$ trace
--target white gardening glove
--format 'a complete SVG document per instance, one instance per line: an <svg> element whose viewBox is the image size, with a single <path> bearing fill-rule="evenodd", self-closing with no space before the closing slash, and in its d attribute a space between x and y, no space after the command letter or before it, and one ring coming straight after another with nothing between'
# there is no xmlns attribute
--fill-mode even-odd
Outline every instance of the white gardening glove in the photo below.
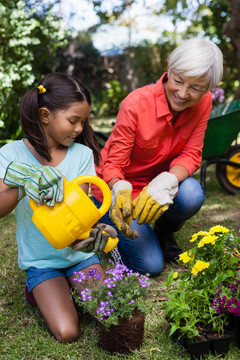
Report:
<svg viewBox="0 0 240 360"><path fill-rule="evenodd" d="M132 194L132 186L130 182L123 180L118 180L113 186L111 191L112 197L112 202L110 210L110 217L112 221L123 234L128 238L133 239L138 236L138 232L130 227L132 219L132 214L133 208L131 196Z"/></svg>
<svg viewBox="0 0 240 360"><path fill-rule="evenodd" d="M176 195L178 191L178 180L176 176L168 172L163 172L156 177L145 187L143 189L136 199L133 202L134 209L133 212L133 219L136 219L138 216L138 223L141 224L150 222L153 223L161 216L163 212L167 210L169 206L173 203L173 199Z"/></svg>

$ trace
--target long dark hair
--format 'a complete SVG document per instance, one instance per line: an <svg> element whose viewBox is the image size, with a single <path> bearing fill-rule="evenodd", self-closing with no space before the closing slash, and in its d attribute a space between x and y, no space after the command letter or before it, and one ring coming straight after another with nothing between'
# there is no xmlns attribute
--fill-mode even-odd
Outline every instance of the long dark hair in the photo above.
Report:
<svg viewBox="0 0 240 360"><path fill-rule="evenodd" d="M66 109L73 103L86 101L91 106L91 95L89 90L80 80L73 76L58 72L56 72L46 76L40 83L46 90L46 92L40 94L37 87L30 90L25 94L21 102L20 110L21 122L22 128L29 142L39 154L49 162L51 161L51 158L48 141L44 133L40 119L39 109L45 107L50 111L54 113L55 112ZM75 142L83 144L89 147L93 150L94 160L97 165L99 164L100 154L99 146L90 123L89 118L87 118L84 123L83 131L75 140Z"/></svg>

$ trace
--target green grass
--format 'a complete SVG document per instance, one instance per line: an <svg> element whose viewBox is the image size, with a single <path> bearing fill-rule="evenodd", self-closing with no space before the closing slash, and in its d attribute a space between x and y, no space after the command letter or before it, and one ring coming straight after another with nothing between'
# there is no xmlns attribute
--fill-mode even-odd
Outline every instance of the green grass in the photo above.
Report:
<svg viewBox="0 0 240 360"><path fill-rule="evenodd" d="M77 342L70 344L62 344L57 342L48 331L37 308L26 303L24 296L24 287L25 273L17 267L17 249L15 237L15 216L11 214L0 220L0 231L1 235L0 252L0 272L1 276L0 299L0 359L9 360L74 360L80 359L87 360L94 359L98 360L121 359L145 360L153 359L174 360L190 358L183 348L170 340L168 335L169 329L162 310L162 302L158 299L165 295L162 283L170 269L178 270L178 265L166 264L163 273L152 280L152 298L156 299L152 311L146 315L144 342L142 348L128 356L110 355L97 347L98 336L98 326L92 318L83 314L79 308L79 325L81 334ZM184 250L190 247L189 239L194 232L206 229L216 224L220 224L239 231L240 207L239 195L232 196L225 192L217 182L214 172L214 166L208 170L206 192L207 198L200 212L187 222L175 237ZM240 351L232 343L229 352L224 357L210 356L205 356L205 359L213 360L217 359L240 360Z"/></svg>
<svg viewBox="0 0 240 360"><path fill-rule="evenodd" d="M13 213L0 220L0 231L1 235L0 250L0 273L1 277L0 296L0 360L76 360L80 359L87 360L106 360L117 359L148 360L155 359L168 360L191 359L185 350L169 338L169 328L164 316L161 299L166 294L162 283L171 269L178 270L179 266L166 264L161 275L152 280L151 296L153 300L153 306L146 317L144 340L142 348L127 356L117 354L112 356L98 347L98 325L91 317L85 314L79 308L79 326L81 333L79 340L71 344L58 343L49 332L37 308L26 303L24 295L24 287L25 273L17 267L17 247L15 237L15 220ZM192 234L201 230L208 230L212 225L220 224L239 232L240 224L240 199L239 195L232 196L225 192L218 183L215 176L214 166L210 166L207 171L206 186L206 200L200 212L184 224L181 230L175 235L180 246L185 250L191 247L189 240ZM240 350L231 343L229 352L224 356L205 356L204 359L213 360L219 359L240 360ZM195 176L199 180L199 171Z"/></svg>

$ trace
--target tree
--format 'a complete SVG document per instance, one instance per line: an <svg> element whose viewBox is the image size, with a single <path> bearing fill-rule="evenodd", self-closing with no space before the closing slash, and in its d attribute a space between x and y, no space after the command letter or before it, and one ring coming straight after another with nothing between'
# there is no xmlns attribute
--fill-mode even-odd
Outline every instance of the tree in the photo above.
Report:
<svg viewBox="0 0 240 360"><path fill-rule="evenodd" d="M101 24L107 24L111 22L116 21L129 7L137 1L135 0L119 0L116 4L112 4L112 7L109 8L109 2L105 0L93 0L93 5L97 15L99 16Z"/></svg>
<svg viewBox="0 0 240 360"><path fill-rule="evenodd" d="M223 87L225 91L226 97L231 99L235 92L235 98L240 98L240 90L239 86L240 78L240 42L239 38L240 18L240 0L172 0L164 0L161 2L155 2L152 13L156 15L164 15L169 17L177 30L167 34L176 45L184 39L194 36L200 35L205 36L217 43L224 55L224 78ZM107 0L100 0L94 2L97 15L98 15L103 23L113 21L121 17L122 13L129 7L138 2L140 6L148 6L148 0L121 0L118 7L112 10L107 9L105 4ZM178 26L181 22L185 24L185 30L179 33Z"/></svg>
<svg viewBox="0 0 240 360"><path fill-rule="evenodd" d="M68 41L66 45L58 49L58 52L60 60L56 71L66 72L79 78L85 85L89 87L91 91L96 92L100 92L102 89L102 84L106 76L106 70L103 61L103 59L99 52L94 46L92 42L91 35L87 32L79 32L73 36L70 33L67 39Z"/></svg>
<svg viewBox="0 0 240 360"><path fill-rule="evenodd" d="M240 78L240 55L239 32L239 22L240 18L239 14L240 4L240 0L221 0L223 1L215 0L196 0L193 2L189 0L173 0L169 1L165 0L163 11L173 18L173 22L182 21L186 21L188 25L185 36L188 37L192 35L202 34L218 44L224 55L224 74L222 87L224 88L226 97L232 99L233 97L233 93L235 93L235 98L240 98L239 84Z"/></svg>
<svg viewBox="0 0 240 360"><path fill-rule="evenodd" d="M238 87L235 96L236 99L240 99L240 40L239 36L240 32L240 0L228 0L231 5L231 18L229 22L224 25L223 30L226 35L230 38L234 48L236 56L238 73Z"/></svg>
<svg viewBox="0 0 240 360"><path fill-rule="evenodd" d="M240 89L239 85L240 81L240 42L239 38L240 22L240 0L195 0L194 2L190 0L165 0L162 11L172 17L174 23L181 21L187 21L188 25L185 36L194 35L201 33L205 36L216 42L224 54L224 69L223 88L225 89L226 97L233 98L233 92L235 99L240 99Z"/></svg>
<svg viewBox="0 0 240 360"><path fill-rule="evenodd" d="M24 93L35 83L39 81L43 75L54 70L57 64L57 56L56 51L58 47L64 43L64 33L60 31L60 20L55 18L50 11L50 6L39 8L40 2L36 1L34 6L32 1L14 0L5 0L0 2L0 85L1 89L0 96L0 106L1 110L0 115L0 140L4 140L10 138L17 138L21 131L19 116L19 109L20 101Z"/></svg>
<svg viewBox="0 0 240 360"><path fill-rule="evenodd" d="M216 43L222 51L224 56L224 68L223 87L225 91L226 98L233 99L233 92L237 97L237 92L236 92L238 85L237 79L240 79L240 71L238 75L238 66L236 57L236 53L230 38L224 32L225 26L231 19L231 10L230 1L226 0L218 1L220 0L195 0L194 2L190 0L170 0L172 1L165 0L163 7L159 13L165 13L172 18L173 23L176 24L180 21L184 21L187 25L183 38L188 38L192 36L201 35L207 37Z"/></svg>

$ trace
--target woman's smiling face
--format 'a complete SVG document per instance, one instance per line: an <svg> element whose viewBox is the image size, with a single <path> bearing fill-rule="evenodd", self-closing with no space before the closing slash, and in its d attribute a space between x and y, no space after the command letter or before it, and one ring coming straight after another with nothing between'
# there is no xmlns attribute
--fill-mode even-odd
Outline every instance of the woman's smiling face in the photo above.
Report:
<svg viewBox="0 0 240 360"><path fill-rule="evenodd" d="M200 101L202 97L208 90L209 82L206 76L197 78L198 77L193 77L182 75L184 74L179 74L172 72L169 77L167 82L164 85L165 92L168 103L170 110L173 115L195 105Z"/></svg>

